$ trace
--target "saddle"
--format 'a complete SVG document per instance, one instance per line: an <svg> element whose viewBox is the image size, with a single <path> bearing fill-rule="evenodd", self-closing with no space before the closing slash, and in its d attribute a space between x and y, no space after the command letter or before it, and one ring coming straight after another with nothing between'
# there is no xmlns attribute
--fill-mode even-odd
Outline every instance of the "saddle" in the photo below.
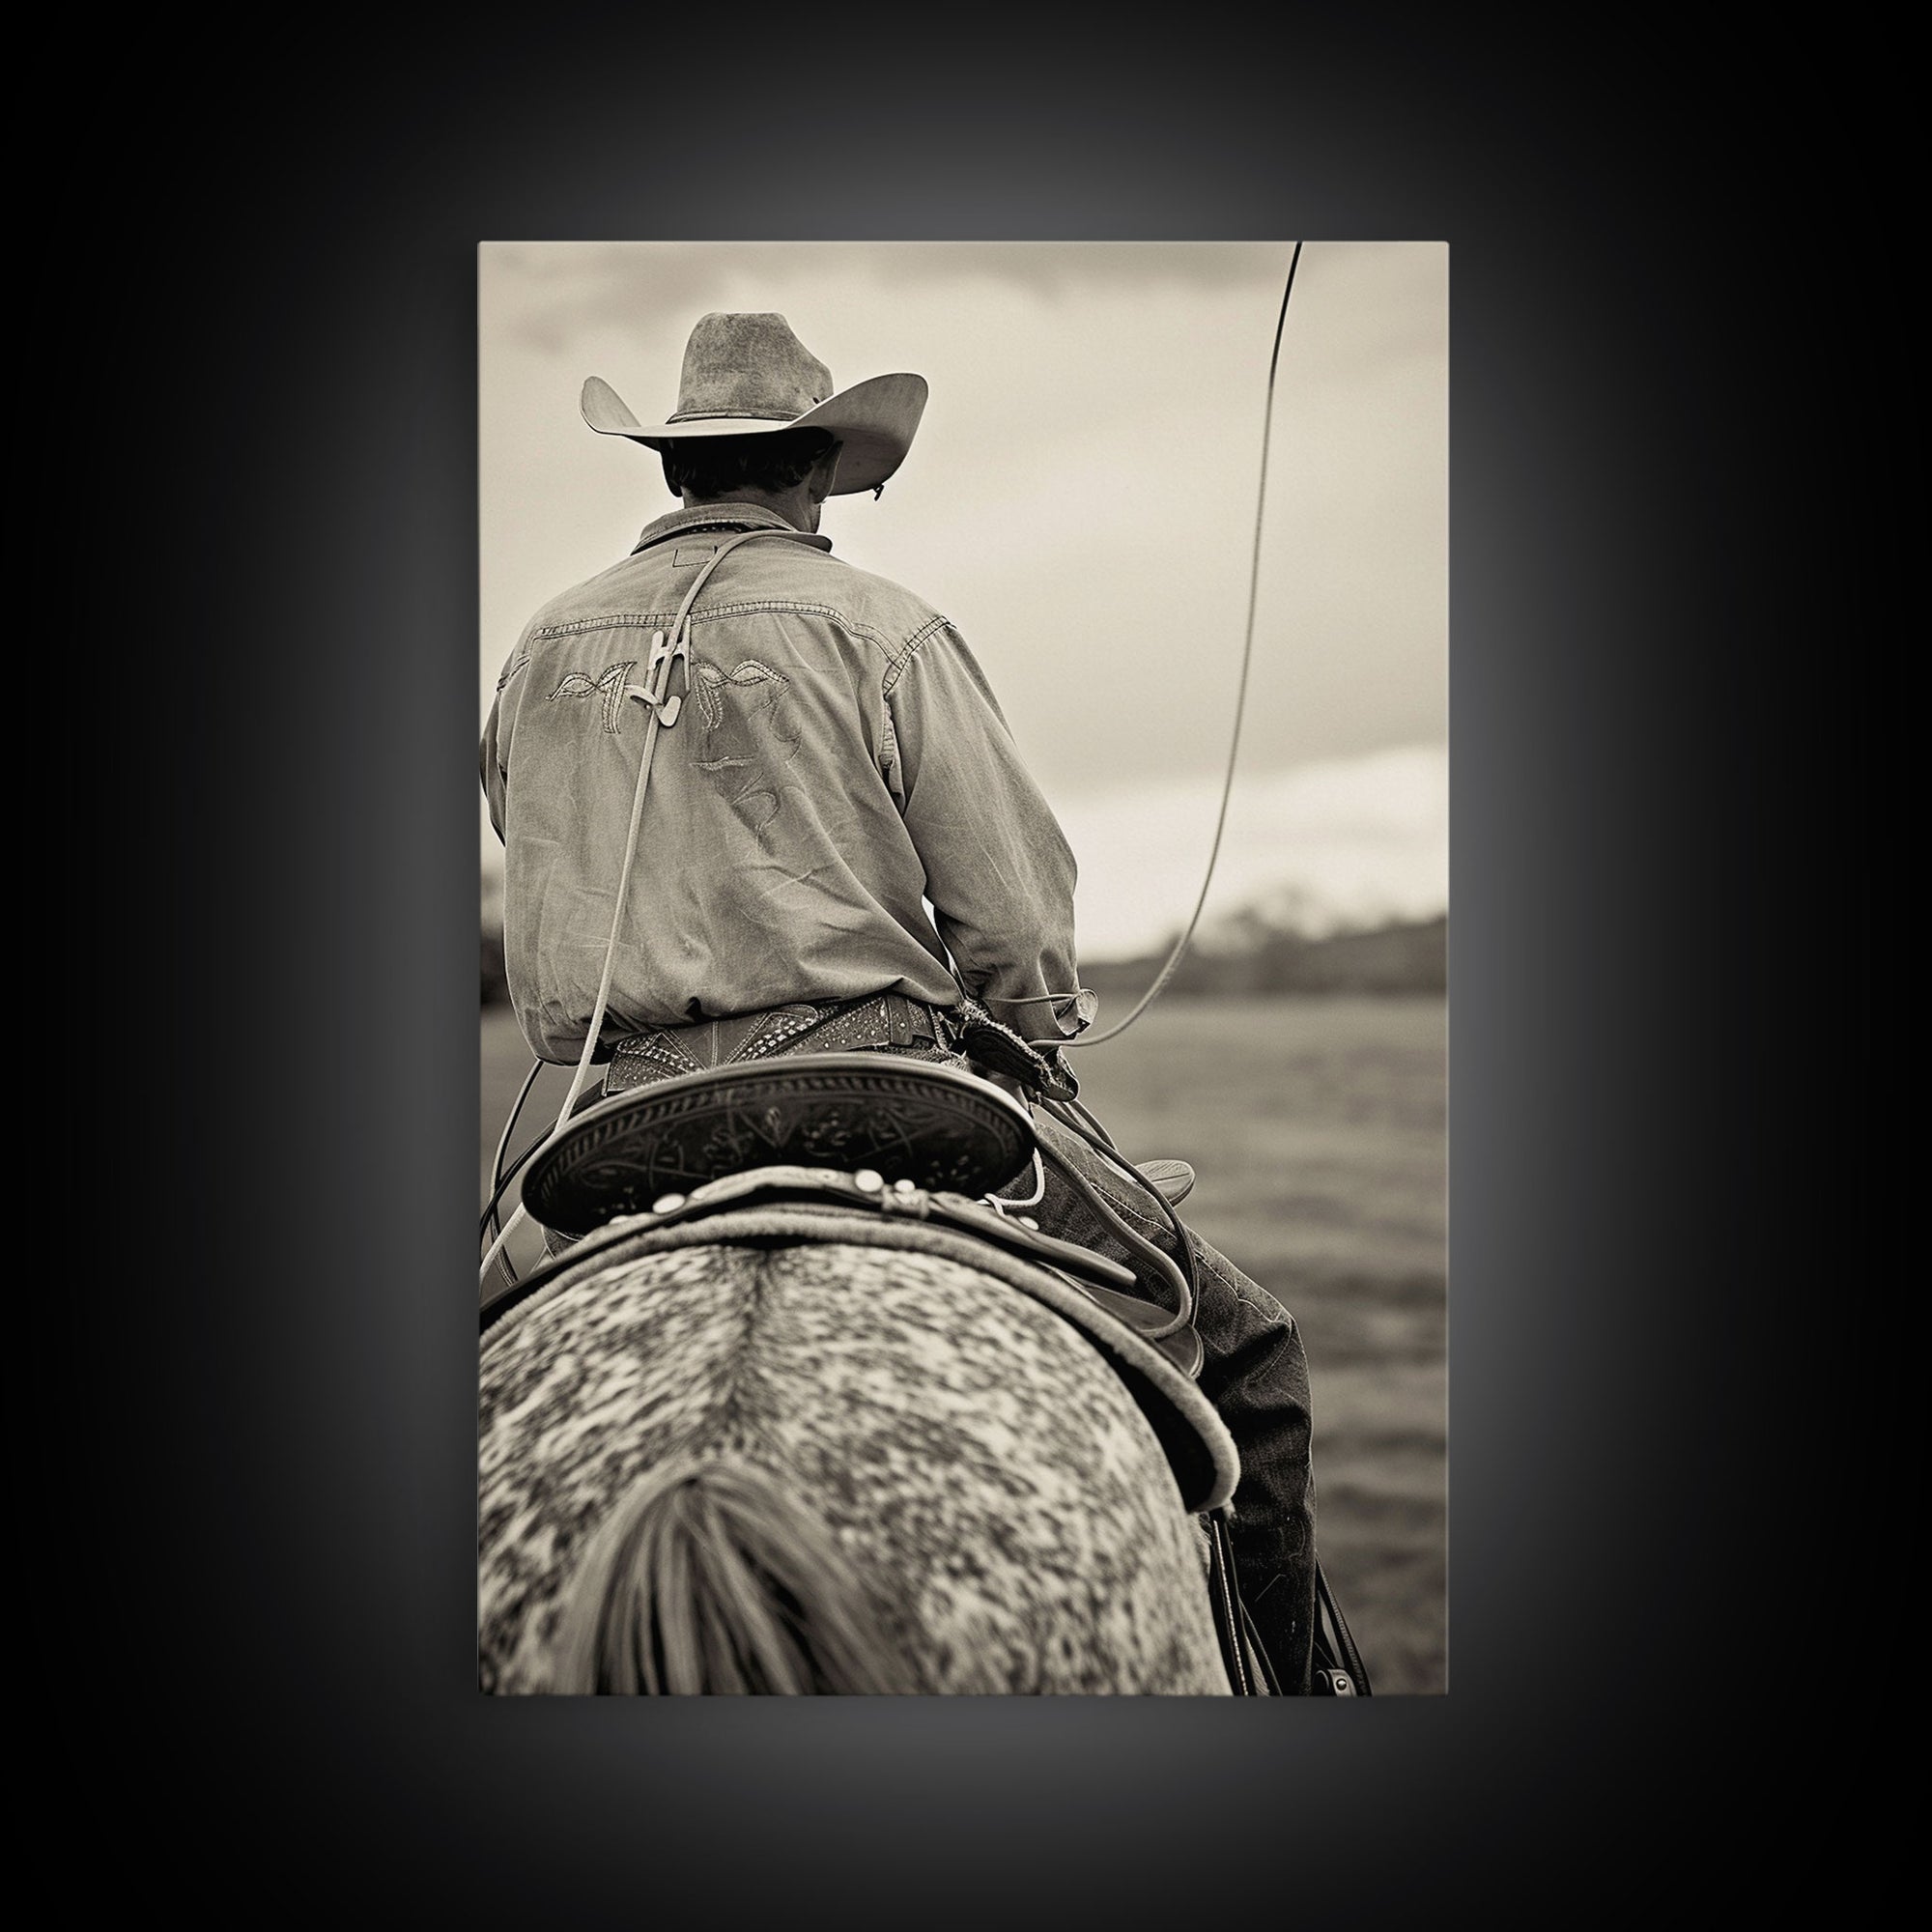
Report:
<svg viewBox="0 0 1932 1932"><path fill-rule="evenodd" d="M781 1201L870 1210L934 1222L1048 1268L1192 1378L1201 1369L1204 1348L1193 1324L1134 1294L1134 1271L1095 1251L1044 1235L1031 1218L1003 1212L984 1198L1029 1169L1037 1156L1037 1137L1028 1111L989 1080L941 1064L862 1052L790 1056L691 1072L610 1096L585 1109L530 1163L522 1197L533 1217L555 1232L582 1237L611 1224L669 1227L737 1205ZM486 1302L485 1323L553 1275L547 1268Z"/></svg>
<svg viewBox="0 0 1932 1932"><path fill-rule="evenodd" d="M1037 1144L1030 1115L999 1087L960 1069L896 1055L861 1051L788 1055L695 1070L615 1093L582 1110L532 1162L523 1183L523 1203L535 1219L564 1235L582 1236L617 1215L641 1212L667 1194L688 1195L694 1188L755 1167L781 1166L878 1171L886 1181L977 1197L1009 1181L1028 1166Z"/></svg>

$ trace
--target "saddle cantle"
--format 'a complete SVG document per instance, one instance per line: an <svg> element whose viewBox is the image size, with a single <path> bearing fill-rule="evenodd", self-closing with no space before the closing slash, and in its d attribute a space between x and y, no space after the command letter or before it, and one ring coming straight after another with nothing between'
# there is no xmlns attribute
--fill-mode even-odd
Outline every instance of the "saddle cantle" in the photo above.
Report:
<svg viewBox="0 0 1932 1932"><path fill-rule="evenodd" d="M563 1235L583 1236L616 1216L646 1212L667 1194L687 1196L700 1186L749 1169L778 1166L878 1171L886 1182L977 1198L1006 1184L1029 1165L1037 1141L1026 1108L991 1082L946 1065L863 1052L791 1055L681 1075L601 1100L573 1118L555 1140L533 1158L523 1181L523 1205L538 1222Z"/></svg>
<svg viewBox="0 0 1932 1932"><path fill-rule="evenodd" d="M690 1196L672 1192L659 1197L649 1212L619 1214L575 1247L513 1284L504 1284L481 1302L483 1331L567 1269L604 1251L613 1239L643 1227L655 1231L684 1225L741 1208L781 1205L819 1211L875 1210L889 1219L912 1219L966 1235L1052 1271L1114 1322L1123 1324L1190 1379L1200 1376L1205 1348L1192 1322L1178 1322L1167 1311L1132 1293L1137 1284L1133 1270L1092 1249L1045 1235L1031 1218L1014 1218L958 1193L922 1190L903 1179L890 1186L875 1170L854 1173L792 1166L770 1166L746 1170L701 1185Z"/></svg>

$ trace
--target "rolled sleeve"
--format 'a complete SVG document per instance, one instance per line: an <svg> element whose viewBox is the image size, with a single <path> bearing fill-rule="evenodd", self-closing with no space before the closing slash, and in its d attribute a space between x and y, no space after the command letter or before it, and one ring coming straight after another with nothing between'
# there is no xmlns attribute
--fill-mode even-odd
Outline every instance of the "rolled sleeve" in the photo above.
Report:
<svg viewBox="0 0 1932 1932"><path fill-rule="evenodd" d="M925 872L927 896L962 986L998 1019L1030 1041L1073 1038L1092 1022L1096 997L1079 985L1072 916L1076 863L1050 807L1027 771L985 677L957 633L946 626L925 638L904 662L888 694L907 830Z"/></svg>

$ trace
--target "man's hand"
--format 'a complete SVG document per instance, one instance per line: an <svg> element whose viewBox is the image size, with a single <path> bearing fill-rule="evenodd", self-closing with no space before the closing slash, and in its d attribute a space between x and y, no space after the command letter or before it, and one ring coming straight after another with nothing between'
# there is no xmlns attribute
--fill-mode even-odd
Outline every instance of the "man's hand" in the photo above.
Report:
<svg viewBox="0 0 1932 1932"><path fill-rule="evenodd" d="M1034 1093L1068 1098L1077 1093L1077 1083L1058 1044L1028 1041L1014 1031L967 1001L962 1024L958 1026L959 1049L977 1073L1023 1098Z"/></svg>

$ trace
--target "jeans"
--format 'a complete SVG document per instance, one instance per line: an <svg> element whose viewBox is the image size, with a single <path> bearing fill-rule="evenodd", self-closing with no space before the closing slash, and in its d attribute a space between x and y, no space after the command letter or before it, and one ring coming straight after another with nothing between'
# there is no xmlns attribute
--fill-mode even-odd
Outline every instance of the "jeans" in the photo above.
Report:
<svg viewBox="0 0 1932 1932"><path fill-rule="evenodd" d="M1300 1334L1293 1317L1263 1289L1188 1228L1198 1295L1193 1318L1206 1353L1199 1382L1235 1440L1241 1465L1230 1529L1240 1590L1284 1694L1306 1694L1310 1687L1315 1604L1315 1545L1309 1378ZM1168 1217L1152 1193L1050 1117L1036 1111L1035 1125L1044 1152L1068 1162L1137 1235L1172 1256L1178 1251ZM1043 1201L1028 1209L1044 1232L1080 1243L1133 1266L1137 1261L1057 1171L1054 1158L1042 1159Z"/></svg>

